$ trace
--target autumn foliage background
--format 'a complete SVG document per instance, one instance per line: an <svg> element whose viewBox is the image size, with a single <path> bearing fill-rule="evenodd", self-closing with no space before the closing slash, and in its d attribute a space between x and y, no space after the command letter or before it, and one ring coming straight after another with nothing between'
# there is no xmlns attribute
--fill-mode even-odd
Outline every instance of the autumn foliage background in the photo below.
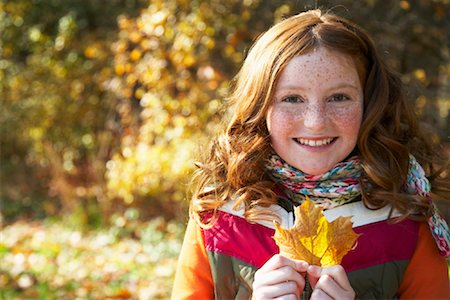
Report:
<svg viewBox="0 0 450 300"><path fill-rule="evenodd" d="M390 65L402 74L402 79L409 88L410 99L436 142L448 147L450 122L450 60L449 53L450 3L446 0L389 1L373 0L353 1L167 0L71 0L0 0L0 7L0 185L0 299L87 299L116 298L148 299L168 297L186 217L189 182L196 157L207 151L208 141L227 116L223 106L230 80L238 69L252 41L272 24L284 17L310 8L324 7L353 20L370 32Z"/></svg>

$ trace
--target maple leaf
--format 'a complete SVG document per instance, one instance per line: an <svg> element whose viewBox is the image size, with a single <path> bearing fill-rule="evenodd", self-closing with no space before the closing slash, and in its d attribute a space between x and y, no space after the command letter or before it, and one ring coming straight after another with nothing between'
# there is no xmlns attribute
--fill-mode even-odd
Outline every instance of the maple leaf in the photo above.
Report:
<svg viewBox="0 0 450 300"><path fill-rule="evenodd" d="M323 214L323 209L315 204L307 197L305 202L300 206L296 207L294 210L296 220L293 227L289 229L282 228L278 223L274 222L276 229L274 238L280 249L281 254L293 259L303 260L312 265L316 265L326 267L340 264L344 256L351 250L359 235L353 231L352 226L351 217L340 217L329 223Z"/></svg>

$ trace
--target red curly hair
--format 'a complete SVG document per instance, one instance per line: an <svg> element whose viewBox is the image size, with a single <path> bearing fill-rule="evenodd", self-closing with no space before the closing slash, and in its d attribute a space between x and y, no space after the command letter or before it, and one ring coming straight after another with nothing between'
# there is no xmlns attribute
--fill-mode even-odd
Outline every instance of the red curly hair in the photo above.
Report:
<svg viewBox="0 0 450 300"><path fill-rule="evenodd" d="M367 33L357 26L344 18L317 10L313 10L293 16L280 22L261 35L251 49L240 71L232 83L232 92L229 98L233 106L233 115L225 131L213 140L209 156L199 165L194 178L196 185L190 208L191 215L203 226L211 225L218 208L232 198L236 203L236 207L242 205L245 209L245 217L250 221L273 216L266 210L257 208L269 206L277 201L273 191L274 184L267 175L264 164L271 151L266 121L267 112L272 103L275 86L282 71L292 58L321 47L348 55L353 58L364 89L364 114L355 151L360 158L365 176L372 186L371 191L363 190L362 199L369 208L379 208L390 205L406 217L416 215L424 217L429 216L429 202L401 192L408 170L409 153L413 154L425 168L428 174L434 171L433 166L440 158L419 127L416 116L406 102L401 81L384 63ZM433 176L433 190L448 190L449 186ZM202 217L205 212L213 212L213 217L206 220Z"/></svg>

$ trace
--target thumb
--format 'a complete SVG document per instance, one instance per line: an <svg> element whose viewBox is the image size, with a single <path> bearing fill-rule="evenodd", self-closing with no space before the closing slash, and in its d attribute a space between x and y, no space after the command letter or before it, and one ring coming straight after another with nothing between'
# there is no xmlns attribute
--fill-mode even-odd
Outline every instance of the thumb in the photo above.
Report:
<svg viewBox="0 0 450 300"><path fill-rule="evenodd" d="M305 275L306 271L307 272L309 265L307 262L299 260L296 260L295 263L295 270L300 273L304 275Z"/></svg>
<svg viewBox="0 0 450 300"><path fill-rule="evenodd" d="M322 268L318 266L312 265L310 265L307 270L308 278L309 281L312 288L314 289L316 284L320 277L322 270Z"/></svg>

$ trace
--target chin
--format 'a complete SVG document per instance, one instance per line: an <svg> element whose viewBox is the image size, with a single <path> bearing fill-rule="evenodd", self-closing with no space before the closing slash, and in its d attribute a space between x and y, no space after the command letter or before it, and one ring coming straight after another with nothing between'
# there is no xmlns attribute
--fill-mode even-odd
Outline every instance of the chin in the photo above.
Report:
<svg viewBox="0 0 450 300"><path fill-rule="evenodd" d="M305 167L307 168L303 168L300 166L294 166L298 169L304 173L308 175L321 175L325 173L326 173L334 167L332 166L327 166L319 168L311 168Z"/></svg>
<svg viewBox="0 0 450 300"><path fill-rule="evenodd" d="M329 169L322 171L316 171L306 172L304 171L302 172L308 175L312 175L314 176L321 175L329 171Z"/></svg>

